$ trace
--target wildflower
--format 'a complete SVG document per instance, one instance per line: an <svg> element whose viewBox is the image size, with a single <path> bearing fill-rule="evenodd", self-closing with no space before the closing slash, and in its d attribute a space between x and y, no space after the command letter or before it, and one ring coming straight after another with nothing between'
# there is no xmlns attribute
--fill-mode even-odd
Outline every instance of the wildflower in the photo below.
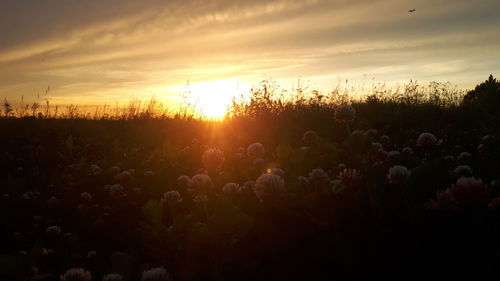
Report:
<svg viewBox="0 0 500 281"><path fill-rule="evenodd" d="M80 195L80 200L81 200L83 204L87 204L91 202L92 198L91 194L87 192L82 192Z"/></svg>
<svg viewBox="0 0 500 281"><path fill-rule="evenodd" d="M304 186L308 186L309 185L309 181L307 177L302 176L298 176L297 179L300 185Z"/></svg>
<svg viewBox="0 0 500 281"><path fill-rule="evenodd" d="M223 186L222 191L227 194L232 193L238 192L240 190L240 186L236 183L230 182L232 183L228 183Z"/></svg>
<svg viewBox="0 0 500 281"><path fill-rule="evenodd" d="M115 180L122 182L126 182L132 180L133 176L133 172L132 174L131 170L127 170L129 171L123 171L117 175L115 176Z"/></svg>
<svg viewBox="0 0 500 281"><path fill-rule="evenodd" d="M88 259L90 259L96 256L97 255L96 251L89 251L86 257Z"/></svg>
<svg viewBox="0 0 500 281"><path fill-rule="evenodd" d="M302 138L304 142L305 143L309 145L313 144L317 141L318 137L317 133L316 132L312 130L308 130L303 134L303 138Z"/></svg>
<svg viewBox="0 0 500 281"><path fill-rule="evenodd" d="M406 154L409 155L413 154L413 149L412 149L409 147L404 147L401 151L402 154Z"/></svg>
<svg viewBox="0 0 500 281"><path fill-rule="evenodd" d="M265 160L262 158L256 158L253 160L253 164L256 166L263 166L261 165L265 164Z"/></svg>
<svg viewBox="0 0 500 281"><path fill-rule="evenodd" d="M125 188L121 185L119 184L115 184L109 187L110 195L114 196L123 195L124 189Z"/></svg>
<svg viewBox="0 0 500 281"><path fill-rule="evenodd" d="M472 177L460 177L456 182L451 188L450 190L452 193L455 200L459 206L486 206L489 200L489 192L486 186L481 179L477 179Z"/></svg>
<svg viewBox="0 0 500 281"><path fill-rule="evenodd" d="M89 175L92 176L99 176L101 174L102 170L101 170L100 166L96 165L97 164L93 164L89 166L91 167L90 168Z"/></svg>
<svg viewBox="0 0 500 281"><path fill-rule="evenodd" d="M361 182L362 176L360 172L356 169L345 169L339 173L338 179L346 186L352 187L356 186Z"/></svg>
<svg viewBox="0 0 500 281"><path fill-rule="evenodd" d="M383 144L385 144L389 143L390 139L387 135L382 135L379 140L381 140L379 141Z"/></svg>
<svg viewBox="0 0 500 281"><path fill-rule="evenodd" d="M50 226L46 228L46 235L51 238L55 238L59 236L61 233L61 228L58 226Z"/></svg>
<svg viewBox="0 0 500 281"><path fill-rule="evenodd" d="M443 191L438 191L436 195L436 199L431 200L430 204L430 208L434 210L445 210L452 211L457 209L455 199L450 189L447 189Z"/></svg>
<svg viewBox="0 0 500 281"><path fill-rule="evenodd" d="M158 267L143 272L142 274L141 281L169 281L171 280L170 275L163 267Z"/></svg>
<svg viewBox="0 0 500 281"><path fill-rule="evenodd" d="M399 157L400 156L400 152L395 150L391 151L389 151L387 155L388 155L389 158L394 159Z"/></svg>
<svg viewBox="0 0 500 281"><path fill-rule="evenodd" d="M437 142L437 139L433 134L426 132L422 133L421 133L417 139L417 146L424 147L430 147L435 146Z"/></svg>
<svg viewBox="0 0 500 281"><path fill-rule="evenodd" d="M214 186L213 185L211 178L206 174L201 173L203 174L198 174L192 177L190 181L189 182L188 189L191 191L205 191L210 189Z"/></svg>
<svg viewBox="0 0 500 281"><path fill-rule="evenodd" d="M202 156L202 161L204 165L207 169L216 169L221 168L225 161L225 157L223 152L217 148L210 148L206 150L205 150Z"/></svg>
<svg viewBox="0 0 500 281"><path fill-rule="evenodd" d="M175 190L170 190L172 191L168 191L163 194L163 200L169 203L181 202L182 200L181 196L179 192Z"/></svg>
<svg viewBox="0 0 500 281"><path fill-rule="evenodd" d="M350 105L346 104L338 106L335 110L334 115L335 120L339 121L340 122L350 122L354 120L356 116L356 112L354 108Z"/></svg>
<svg viewBox="0 0 500 281"><path fill-rule="evenodd" d="M262 200L264 198L278 196L280 196L286 192L284 185L284 180L279 176L275 174L271 173L265 173L258 178L255 185L255 192L257 197Z"/></svg>
<svg viewBox="0 0 500 281"><path fill-rule="evenodd" d="M123 281L123 277L119 274L113 273L109 273L111 274L104 275L102 281Z"/></svg>
<svg viewBox="0 0 500 281"><path fill-rule="evenodd" d="M249 157L256 158L260 158L264 155L265 149L264 151L264 146L260 143L256 142L258 143L253 143L247 147L247 154Z"/></svg>
<svg viewBox="0 0 500 281"><path fill-rule="evenodd" d="M27 191L29 192L26 192L22 194L22 198L26 200L32 200L34 201L38 199L40 194L38 193L40 192Z"/></svg>
<svg viewBox="0 0 500 281"><path fill-rule="evenodd" d="M358 137L363 137L365 136L365 132L361 130L356 130L352 132L352 135Z"/></svg>
<svg viewBox="0 0 500 281"><path fill-rule="evenodd" d="M85 270L81 268L72 268L67 271L62 275L60 276L60 280L63 281L91 281L92 277L90 272Z"/></svg>
<svg viewBox="0 0 500 281"><path fill-rule="evenodd" d="M177 178L177 184L179 188L184 189L184 190L188 188L190 180L190 178L188 176L182 175Z"/></svg>
<svg viewBox="0 0 500 281"><path fill-rule="evenodd" d="M285 174L284 170L283 170L279 168L272 168L271 171L271 173L275 174L279 176L284 179L285 175Z"/></svg>
<svg viewBox="0 0 500 281"><path fill-rule="evenodd" d="M323 169L317 168L318 169L313 169L309 174L309 180L311 183L318 182L328 181L329 180L329 176L328 175Z"/></svg>
<svg viewBox="0 0 500 281"><path fill-rule="evenodd" d="M395 165L389 169L389 171L387 175L387 178L390 183L396 184L400 184L406 182L409 177L410 177L411 173L406 167L399 165Z"/></svg>
<svg viewBox="0 0 500 281"><path fill-rule="evenodd" d="M473 171L472 170L468 165L459 165L461 166L457 166L454 170L454 173L460 176L472 176Z"/></svg>
<svg viewBox="0 0 500 281"><path fill-rule="evenodd" d="M468 163L470 162L472 158L472 154L468 152L463 152L458 155L456 159L457 161L458 162L463 164Z"/></svg>

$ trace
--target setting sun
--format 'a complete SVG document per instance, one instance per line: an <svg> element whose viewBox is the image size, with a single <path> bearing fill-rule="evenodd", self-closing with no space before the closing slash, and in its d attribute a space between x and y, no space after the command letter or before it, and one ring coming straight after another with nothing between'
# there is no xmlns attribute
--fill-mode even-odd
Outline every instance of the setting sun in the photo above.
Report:
<svg viewBox="0 0 500 281"><path fill-rule="evenodd" d="M231 105L233 98L237 98L244 97L249 94L250 87L251 86L236 79L224 79L226 80L221 80L201 82L190 85L187 86L187 102L193 105L195 109L195 111L203 117L213 120L219 120L223 118Z"/></svg>

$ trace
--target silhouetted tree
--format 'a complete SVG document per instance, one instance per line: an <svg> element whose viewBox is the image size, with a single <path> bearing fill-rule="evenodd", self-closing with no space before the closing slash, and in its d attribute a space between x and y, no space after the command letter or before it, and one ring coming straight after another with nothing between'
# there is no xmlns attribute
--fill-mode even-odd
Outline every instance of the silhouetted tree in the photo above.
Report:
<svg viewBox="0 0 500 281"><path fill-rule="evenodd" d="M493 75L490 75L488 79L484 82L476 86L474 90L469 91L463 98L462 105L472 107L477 107L484 110L491 112L495 110L500 104L500 82L493 78Z"/></svg>

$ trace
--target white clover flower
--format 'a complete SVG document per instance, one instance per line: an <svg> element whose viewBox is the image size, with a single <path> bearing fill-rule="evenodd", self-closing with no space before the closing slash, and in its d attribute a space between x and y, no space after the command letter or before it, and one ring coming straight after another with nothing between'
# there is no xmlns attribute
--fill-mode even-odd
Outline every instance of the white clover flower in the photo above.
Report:
<svg viewBox="0 0 500 281"><path fill-rule="evenodd" d="M409 177L410 177L411 173L406 167L399 165L395 165L389 169L389 171L387 175L387 178L390 183L396 184L400 184L406 182Z"/></svg>
<svg viewBox="0 0 500 281"><path fill-rule="evenodd" d="M114 177L118 181L130 181L133 177L133 173L129 170L127 171L123 171Z"/></svg>
<svg viewBox="0 0 500 281"><path fill-rule="evenodd" d="M205 150L202 156L202 161L204 165L207 169L214 168L212 169L217 169L223 166L225 159L224 153L219 149L217 148L210 148L206 150Z"/></svg>
<svg viewBox="0 0 500 281"><path fill-rule="evenodd" d="M190 179L189 184L189 189L192 191L205 191L210 189L214 186L213 185L211 178L206 174L197 174Z"/></svg>
<svg viewBox="0 0 500 281"><path fill-rule="evenodd" d="M352 106L347 104L344 104L339 106L335 109L334 116L335 120L339 121L340 122L349 122L354 120L356 116L356 111Z"/></svg>
<svg viewBox="0 0 500 281"><path fill-rule="evenodd" d="M279 176L284 179L285 175L285 171L279 168L272 168L271 171L271 173L275 174Z"/></svg>
<svg viewBox="0 0 500 281"><path fill-rule="evenodd" d="M111 274L104 275L102 281L122 281L124 280L122 276L119 274L113 273L109 273Z"/></svg>
<svg viewBox="0 0 500 281"><path fill-rule="evenodd" d="M460 156L457 156L456 160L461 163L465 163L470 161L472 157L472 154L468 152L463 152L458 155Z"/></svg>
<svg viewBox="0 0 500 281"><path fill-rule="evenodd" d="M175 190L170 190L172 191L168 191L163 194L163 200L170 203L179 202L183 201L182 200L181 196L179 192Z"/></svg>
<svg viewBox="0 0 500 281"><path fill-rule="evenodd" d="M308 178L303 176L299 176L298 175L297 180L300 186L305 187L309 186L310 183L309 182Z"/></svg>
<svg viewBox="0 0 500 281"><path fill-rule="evenodd" d="M101 167L95 164L91 164L93 165L90 165L90 169L89 174L91 176L98 176L100 175L102 171Z"/></svg>
<svg viewBox="0 0 500 281"><path fill-rule="evenodd" d="M287 192L284 186L284 180L279 176L275 174L271 173L266 173L257 178L254 190L258 198L262 200L263 198L271 196L279 196Z"/></svg>
<svg viewBox="0 0 500 281"><path fill-rule="evenodd" d="M240 188L239 184L231 182L226 184L225 184L222 189L223 192L228 194L233 193L239 192Z"/></svg>
<svg viewBox="0 0 500 281"><path fill-rule="evenodd" d="M170 281L170 274L162 267L158 267L143 272L142 274L141 281Z"/></svg>
<svg viewBox="0 0 500 281"><path fill-rule="evenodd" d="M329 177L328 175L323 169L317 168L318 169L313 169L309 174L309 181L312 182L325 181L329 181Z"/></svg>
<svg viewBox="0 0 500 281"><path fill-rule="evenodd" d="M37 200L39 196L40 195L36 192L30 191L28 191L22 194L22 198L26 200Z"/></svg>
<svg viewBox="0 0 500 281"><path fill-rule="evenodd" d="M50 226L46 228L46 232L45 230L47 236L53 238L58 237L61 233L61 228L58 226Z"/></svg>
<svg viewBox="0 0 500 281"><path fill-rule="evenodd" d="M190 179L189 177L185 175L182 175L177 178L177 185L182 189L187 189L189 185Z"/></svg>
<svg viewBox="0 0 500 281"><path fill-rule="evenodd" d="M362 176L360 171L356 169L345 169L339 173L338 178L344 185L349 186L355 186L359 184L362 179Z"/></svg>
<svg viewBox="0 0 500 281"><path fill-rule="evenodd" d="M265 160L262 158L255 158L253 161L253 165L258 166L264 165L265 164Z"/></svg>
<svg viewBox="0 0 500 281"><path fill-rule="evenodd" d="M86 257L88 259L90 259L96 256L97 255L96 251L92 250L93 251L89 251Z"/></svg>
<svg viewBox="0 0 500 281"><path fill-rule="evenodd" d="M308 144L312 144L316 142L318 138L318 136L316 132L312 130L307 130L303 135L303 139L304 143Z"/></svg>
<svg viewBox="0 0 500 281"><path fill-rule="evenodd" d="M454 173L455 173L462 176L471 176L473 172L469 165L461 165L459 166L458 166L454 169Z"/></svg>
<svg viewBox="0 0 500 281"><path fill-rule="evenodd" d="M63 281L91 281L92 277L91 273L81 268L72 268L67 271L62 275L60 276L60 280Z"/></svg>
<svg viewBox="0 0 500 281"><path fill-rule="evenodd" d="M257 142L258 143L253 143L247 147L247 155L250 157L257 158L261 158L264 154L265 150L263 145L262 144Z"/></svg>
<svg viewBox="0 0 500 281"><path fill-rule="evenodd" d="M477 188L484 187L484 185L482 179L477 179L473 177L460 177L452 187L457 187L458 188L464 190L471 190ZM452 189L453 192L453 188Z"/></svg>
<svg viewBox="0 0 500 281"><path fill-rule="evenodd" d="M351 135L358 137L363 137L365 136L365 132L361 130L357 130L353 131Z"/></svg>
<svg viewBox="0 0 500 281"><path fill-rule="evenodd" d="M119 184L115 184L111 186L110 185L109 190L111 195L114 196L122 195L124 191L124 187L121 185Z"/></svg>
<svg viewBox="0 0 500 281"><path fill-rule="evenodd" d="M82 192L80 195L80 200L81 200L83 204L87 204L91 202L92 198L91 194L87 192Z"/></svg>
<svg viewBox="0 0 500 281"><path fill-rule="evenodd" d="M380 142L384 143L388 143L390 140L389 136L385 135L381 135L383 136L380 136Z"/></svg>
<svg viewBox="0 0 500 281"><path fill-rule="evenodd" d="M405 154L409 154L410 155L414 153L413 149L412 149L409 147L404 147L401 151L401 153Z"/></svg>
<svg viewBox="0 0 500 281"><path fill-rule="evenodd" d="M400 152L395 150L391 151L388 152L388 157L393 159L398 157L400 156Z"/></svg>
<svg viewBox="0 0 500 281"><path fill-rule="evenodd" d="M436 145L437 143L437 139L433 134L426 132L422 133L421 133L417 139L416 144L417 142L417 146L424 147L431 147Z"/></svg>

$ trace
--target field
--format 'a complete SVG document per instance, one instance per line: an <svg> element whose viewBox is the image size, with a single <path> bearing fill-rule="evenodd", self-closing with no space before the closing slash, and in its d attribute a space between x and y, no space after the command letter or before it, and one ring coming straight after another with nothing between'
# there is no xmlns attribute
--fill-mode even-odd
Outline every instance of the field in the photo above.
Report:
<svg viewBox="0 0 500 281"><path fill-rule="evenodd" d="M22 116L11 116L12 108L0 121L0 280L144 280L355 280L372 278L481 279L500 278L500 83L491 77L465 95L436 84L425 91L409 87L398 93L376 92L362 99L352 99L344 95L321 95L316 92L287 101L281 100L267 84L254 91L251 101L234 105L225 121L199 120L187 114L170 116L132 109L111 116L104 113L91 116L75 112L54 116L20 111Z"/></svg>

